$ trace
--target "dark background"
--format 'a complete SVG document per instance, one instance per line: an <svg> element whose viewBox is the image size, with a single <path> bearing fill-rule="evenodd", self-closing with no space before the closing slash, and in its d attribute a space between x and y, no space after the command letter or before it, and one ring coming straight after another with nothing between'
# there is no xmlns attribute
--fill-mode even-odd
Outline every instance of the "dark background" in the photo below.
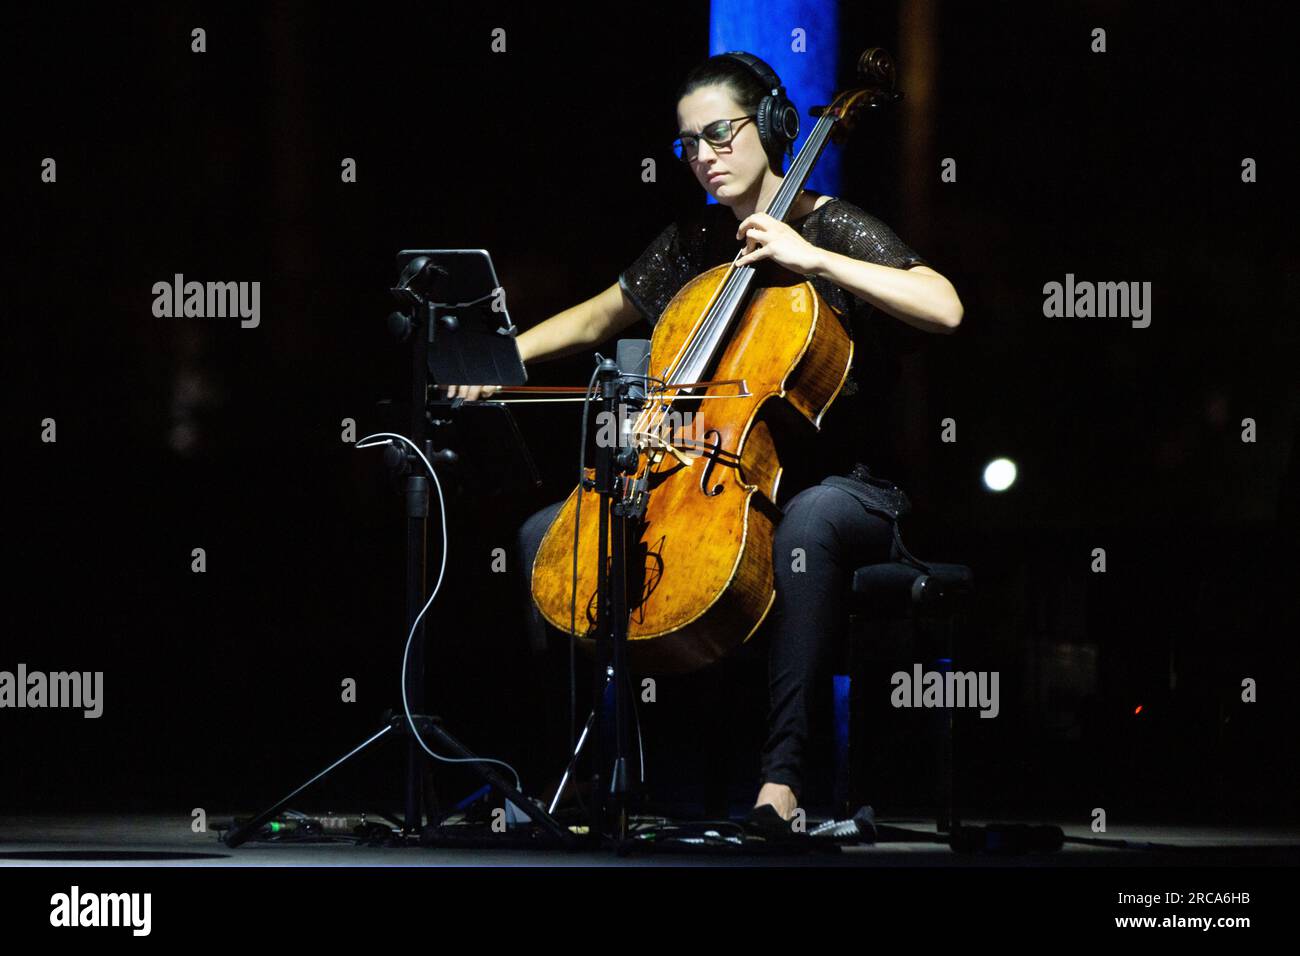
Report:
<svg viewBox="0 0 1300 956"><path fill-rule="evenodd" d="M347 14L292 3L251 15L205 4L87 12L40 7L12 13L5 33L8 233L3 290L6 593L0 669L105 671L105 716L55 711L0 711L1 810L255 808L366 737L396 698L403 623L402 506L377 459L340 441L343 418L377 429L376 401L405 395L406 354L385 331L396 250L405 247L488 247L523 328L605 289L672 216L702 200L697 184L670 159L675 85L707 53L707 5L634 7L592 18L552 9L454 4L369 5ZM972 565L981 589L959 664L1001 672L1001 718L970 722L960 749L964 804L985 813L1107 810L1251 822L1295 809L1297 346L1289 93L1295 83L1278 6L938 5L930 33L931 135L918 164L904 161L902 112L871 123L845 148L843 195L885 220L956 285L966 309L962 329L896 356L903 374L890 415L899 443L881 451L916 504L905 538L920 556ZM570 406L516 409L544 487L490 495L475 475L449 475L453 567L431 620L429 692L435 708L474 747L517 764L536 793L563 763L552 733L568 695L531 655L517 621L521 595L489 566L524 516L571 490L578 414ZM738 664L663 685L646 718L655 796L692 799L710 779L742 801L754 793L764 711L761 642ZM262 321L154 318L151 287L178 272L198 281L262 281ZM1070 272L1080 280L1152 282L1153 321L1044 318L1042 285ZM399 804L397 749L368 757L324 791L328 805ZM841 17L842 64L871 44L904 51L907 16L886 4L848 4ZM1021 480L1003 496L981 489L982 465L1000 454L1018 461ZM589 356L535 367L534 382L585 382ZM882 808L911 796L906 781L884 782ZM474 789L466 773L441 777L447 797ZM958 182L937 183L940 157L958 159ZM1089 53L1092 27L1107 28L1109 53ZM1242 678L1259 680L1259 703L1240 703ZM193 26L207 28L208 53L189 53ZM45 156L58 160L58 185L38 181ZM1239 181L1243 156L1258 160L1259 183ZM358 160L359 182L340 183L342 157ZM494 26L508 29L508 53L489 52ZM943 417L957 420L958 442L938 441ZM1107 573L1089 572L1093 547L1107 549ZM641 182L643 157L658 158L658 182ZM207 573L190 572L192 548L207 549ZM345 677L359 683L357 704L339 702ZM45 417L57 419L57 444L39 441ZM1239 441L1244 417L1258 422L1258 442Z"/></svg>

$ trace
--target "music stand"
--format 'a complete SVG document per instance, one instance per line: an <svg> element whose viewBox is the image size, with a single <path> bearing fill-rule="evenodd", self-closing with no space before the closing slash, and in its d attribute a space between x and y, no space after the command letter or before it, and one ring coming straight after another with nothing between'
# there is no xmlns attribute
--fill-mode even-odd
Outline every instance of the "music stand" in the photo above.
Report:
<svg viewBox="0 0 1300 956"><path fill-rule="evenodd" d="M403 250L397 257L402 276L391 294L409 310L389 315L389 328L401 341L412 340L412 370L409 439L432 461L454 460L454 453L435 452L427 435L431 417L428 410L429 375L433 369L471 383L521 385L527 378L514 338L516 330L504 308L504 298L486 250ZM296 797L374 743L391 734L408 739L405 835L422 835L421 770L427 757L411 729L460 757L475 772L561 846L574 846L576 837L442 727L439 718L424 715L424 617L420 618L413 635L406 690L411 720L388 711L383 728L270 807L249 820L232 827L224 842L232 848L243 844ZM392 443L384 456L390 467L405 475L404 497L407 517L407 623L413 626L426 601L425 530L429 509L429 484L419 457L404 444Z"/></svg>

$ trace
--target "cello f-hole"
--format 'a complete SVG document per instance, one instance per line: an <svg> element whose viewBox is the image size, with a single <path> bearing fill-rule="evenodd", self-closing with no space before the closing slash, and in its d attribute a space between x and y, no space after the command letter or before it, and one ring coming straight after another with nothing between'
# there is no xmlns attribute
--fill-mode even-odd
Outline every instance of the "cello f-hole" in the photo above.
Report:
<svg viewBox="0 0 1300 956"><path fill-rule="evenodd" d="M711 473L717 461L717 457L721 450L721 433L715 429L710 429L705 435L705 439L711 443L709 450L704 454L709 461L701 473L700 488L704 495L709 497L716 496L722 492L724 486L721 482L711 489L708 486Z"/></svg>

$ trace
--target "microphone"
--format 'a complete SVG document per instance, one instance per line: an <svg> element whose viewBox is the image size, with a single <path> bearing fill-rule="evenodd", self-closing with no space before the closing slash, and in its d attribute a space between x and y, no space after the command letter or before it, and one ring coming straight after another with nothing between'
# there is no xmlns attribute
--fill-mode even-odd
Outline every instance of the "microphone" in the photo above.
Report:
<svg viewBox="0 0 1300 956"><path fill-rule="evenodd" d="M621 375L631 381L627 394L628 403L638 409L643 407L646 394L646 377L649 365L651 341L643 339L619 339L616 345L616 361Z"/></svg>
<svg viewBox="0 0 1300 956"><path fill-rule="evenodd" d="M636 413L645 406L646 394L646 376L650 358L650 340L640 339L620 339L616 344L616 362L622 380L627 383L624 400L619 404L619 442L624 454L623 467L628 470L634 469L637 455L632 437L632 432Z"/></svg>

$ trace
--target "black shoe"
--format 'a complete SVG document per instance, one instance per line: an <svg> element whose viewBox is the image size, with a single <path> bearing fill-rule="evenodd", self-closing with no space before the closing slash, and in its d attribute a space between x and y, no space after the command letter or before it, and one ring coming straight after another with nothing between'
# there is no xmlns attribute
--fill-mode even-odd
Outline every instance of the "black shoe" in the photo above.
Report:
<svg viewBox="0 0 1300 956"><path fill-rule="evenodd" d="M824 840L839 844L874 844L878 838L878 832L876 827L873 808L869 806L862 806L853 817L843 821L829 820L810 831L810 837L819 840Z"/></svg>
<svg viewBox="0 0 1300 956"><path fill-rule="evenodd" d="M746 829L769 840L791 840L803 838L807 833L793 829L793 820L783 819L772 804L765 804L751 809L742 822Z"/></svg>

